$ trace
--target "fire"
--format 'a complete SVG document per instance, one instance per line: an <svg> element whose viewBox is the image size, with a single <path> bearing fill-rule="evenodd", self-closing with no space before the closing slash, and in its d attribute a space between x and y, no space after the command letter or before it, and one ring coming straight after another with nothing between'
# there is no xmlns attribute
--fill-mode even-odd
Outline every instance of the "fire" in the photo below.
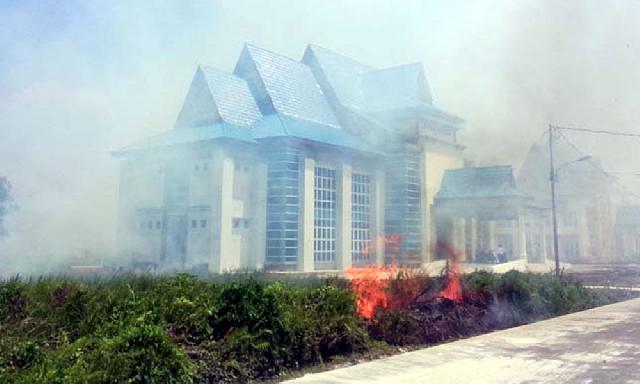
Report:
<svg viewBox="0 0 640 384"><path fill-rule="evenodd" d="M359 314L363 317L369 319L375 314L376 308L385 309L389 307L390 301L390 296L388 290L392 277L397 275L398 268L395 265L385 266L372 265L364 268L351 268L346 271L346 275L351 281L352 290L357 294L357 305Z"/></svg>
<svg viewBox="0 0 640 384"><path fill-rule="evenodd" d="M448 299L459 303L463 301L462 289L460 279L460 252L453 246L447 243L439 244L450 257L447 269L447 285L437 297Z"/></svg>
<svg viewBox="0 0 640 384"><path fill-rule="evenodd" d="M346 275L351 281L351 286L357 297L357 305L359 314L363 317L369 319L375 314L376 309L388 309L391 305L395 306L389 291L389 287L392 279L398 276L399 268L395 265L396 255L401 239L399 235L376 236L362 251L366 254L372 254L371 250L374 250L380 247L391 250L391 264L382 266L380 265L372 265L360 268L351 268L346 271Z"/></svg>
<svg viewBox="0 0 640 384"><path fill-rule="evenodd" d="M351 268L346 271L346 277L351 280L352 290L356 293L358 313L366 319L372 319L377 309L397 309L404 308L419 296L421 288L417 279L413 278L410 271L406 269L401 269L395 264L389 265L375 265L359 268ZM450 256L447 269L447 282L445 288L433 298L447 299L459 303L463 301L462 288L460 278L460 252L450 244L437 244ZM391 236L374 240L394 249L399 242L397 236ZM391 259L395 260L394 254Z"/></svg>

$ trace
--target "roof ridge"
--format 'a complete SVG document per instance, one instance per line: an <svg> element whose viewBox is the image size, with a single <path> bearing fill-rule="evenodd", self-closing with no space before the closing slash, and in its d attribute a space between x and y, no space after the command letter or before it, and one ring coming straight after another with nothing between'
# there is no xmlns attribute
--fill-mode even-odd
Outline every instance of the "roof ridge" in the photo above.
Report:
<svg viewBox="0 0 640 384"><path fill-rule="evenodd" d="M301 62L283 54L264 48L258 46L254 44L248 43L245 42L244 45L243 49L247 48L247 51L251 54L249 47L250 48L254 48L271 54L288 60L293 62L297 64L306 66L305 64Z"/></svg>
<svg viewBox="0 0 640 384"><path fill-rule="evenodd" d="M366 64L360 61L355 59L352 57L335 51L316 44L309 43L307 46L307 49L312 48L310 49L316 48L329 52L333 54L349 60L361 66L370 68L372 71L379 70L379 68L374 67L368 64Z"/></svg>

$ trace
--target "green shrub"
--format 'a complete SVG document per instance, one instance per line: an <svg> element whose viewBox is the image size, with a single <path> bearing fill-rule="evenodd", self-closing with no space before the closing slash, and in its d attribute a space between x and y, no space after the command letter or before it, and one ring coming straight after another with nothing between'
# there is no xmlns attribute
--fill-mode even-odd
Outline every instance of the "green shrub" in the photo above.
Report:
<svg viewBox="0 0 640 384"><path fill-rule="evenodd" d="M117 382L140 383L192 383L192 364L183 351L171 342L162 329L156 326L144 324L127 328L114 338L83 338L49 353L43 363L33 367L17 382L78 383L112 383Z"/></svg>
<svg viewBox="0 0 640 384"><path fill-rule="evenodd" d="M7 322L13 322L23 319L26 315L27 300L24 294L27 286L20 277L15 277L5 281L0 281L0 324Z"/></svg>
<svg viewBox="0 0 640 384"><path fill-rule="evenodd" d="M420 315L419 309L406 307L418 296L423 305L438 293L444 280L400 274L390 282L388 291L394 304L388 310L380 311L369 322L357 314L355 297L347 281L336 278L328 279L291 277L279 282L273 275L227 275L205 281L183 273L173 276L121 276L109 279L82 280L50 277L31 280L16 278L0 282L0 383L111 383L116 382L149 383L188 383L192 382L231 383L270 379L287 371L332 360L340 356L367 350L375 338L398 346L445 340L447 332L463 337L479 313L495 317L494 326L509 326L549 316L588 308L610 302L618 297L610 292L594 292L569 279L513 271L502 275L477 271L462 278L467 309L459 310L459 304L446 302L429 315ZM425 327L424 320L434 318L433 327ZM481 327L490 322L480 318Z"/></svg>

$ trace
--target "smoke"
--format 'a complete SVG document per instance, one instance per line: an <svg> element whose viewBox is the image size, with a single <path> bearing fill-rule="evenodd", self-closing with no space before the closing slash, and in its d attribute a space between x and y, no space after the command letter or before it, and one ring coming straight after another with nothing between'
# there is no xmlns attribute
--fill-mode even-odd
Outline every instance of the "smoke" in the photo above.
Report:
<svg viewBox="0 0 640 384"><path fill-rule="evenodd" d="M118 176L118 162L109 152L147 136L171 129L198 62L230 70L244 42L250 42L299 59L307 43L317 43L378 67L422 61L437 105L466 119L468 123L459 140L468 147L467 156L478 164L519 163L529 147L549 122L626 131L638 130L635 104L640 92L640 32L632 23L640 17L640 3L628 0L600 1L496 1L491 4L471 1L328 1L322 2L277 0L268 2L244 0L223 2L166 0L150 2L110 1L7 1L0 4L0 172L11 181L17 209L8 219L9 237L0 243L0 260L5 270L40 270L89 254L89 263L114 253ZM630 144L576 136L577 144L601 158L611 170L640 171L638 155Z"/></svg>

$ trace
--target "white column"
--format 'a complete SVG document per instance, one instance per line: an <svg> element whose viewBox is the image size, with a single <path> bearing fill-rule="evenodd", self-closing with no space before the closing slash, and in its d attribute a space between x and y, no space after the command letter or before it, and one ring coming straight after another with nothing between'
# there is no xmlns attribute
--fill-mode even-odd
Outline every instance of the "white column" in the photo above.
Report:
<svg viewBox="0 0 640 384"><path fill-rule="evenodd" d="M420 198L421 220L421 242L420 257L421 263L425 263L429 262L431 250L431 222L430 201L428 193L427 185L427 152L423 149L420 155L420 181L419 179L420 187Z"/></svg>
<svg viewBox="0 0 640 384"><path fill-rule="evenodd" d="M385 228L384 230L385 212L384 182L385 176L384 171L379 170L375 172L373 180L373 188L371 200L371 206L372 210L371 215L371 243L369 247L370 261L383 266L385 259Z"/></svg>
<svg viewBox="0 0 640 384"><path fill-rule="evenodd" d="M298 261L298 271L310 272L314 270L314 208L315 166L315 160L305 156L302 161L302 176L300 182L300 213Z"/></svg>
<svg viewBox="0 0 640 384"><path fill-rule="evenodd" d="M213 164L212 180L213 186L212 191L211 214L211 228L212 234L211 261L209 265L209 270L214 273L219 273L223 272L233 265L233 259L240 256L233 253L230 248L232 233L233 180L234 178L234 163L233 159L222 154L215 154Z"/></svg>
<svg viewBox="0 0 640 384"><path fill-rule="evenodd" d="M469 249L471 254L467 255L469 261L475 261L476 256L478 252L478 219L474 218L469 219L470 239L471 243Z"/></svg>
<svg viewBox="0 0 640 384"><path fill-rule="evenodd" d="M487 225L487 229L488 239L487 244L489 248L489 250L493 251L496 247L497 246L496 242L495 229L495 221L493 220L488 220Z"/></svg>
<svg viewBox="0 0 640 384"><path fill-rule="evenodd" d="M337 226L336 230L337 234L336 245L336 263L337 269L342 270L349 269L352 265L352 173L352 166L342 163L337 172L337 210L336 214L337 220Z"/></svg>
<svg viewBox="0 0 640 384"><path fill-rule="evenodd" d="M453 218L453 232L452 241L453 239L455 249L459 252L460 257L460 261L465 261L467 257L466 256L466 241L465 226L466 226L464 218Z"/></svg>
<svg viewBox="0 0 640 384"><path fill-rule="evenodd" d="M252 223L252 232L254 235L252 241L253 245L250 252L251 262L250 267L259 270L264 268L266 253L266 218L267 206L266 202L267 190L267 166L263 163L258 163L256 167L256 174L257 178L256 182L254 223Z"/></svg>
<svg viewBox="0 0 640 384"><path fill-rule="evenodd" d="M519 213L517 222L518 246L518 254L519 258L528 261L527 247L526 224L526 217Z"/></svg>

